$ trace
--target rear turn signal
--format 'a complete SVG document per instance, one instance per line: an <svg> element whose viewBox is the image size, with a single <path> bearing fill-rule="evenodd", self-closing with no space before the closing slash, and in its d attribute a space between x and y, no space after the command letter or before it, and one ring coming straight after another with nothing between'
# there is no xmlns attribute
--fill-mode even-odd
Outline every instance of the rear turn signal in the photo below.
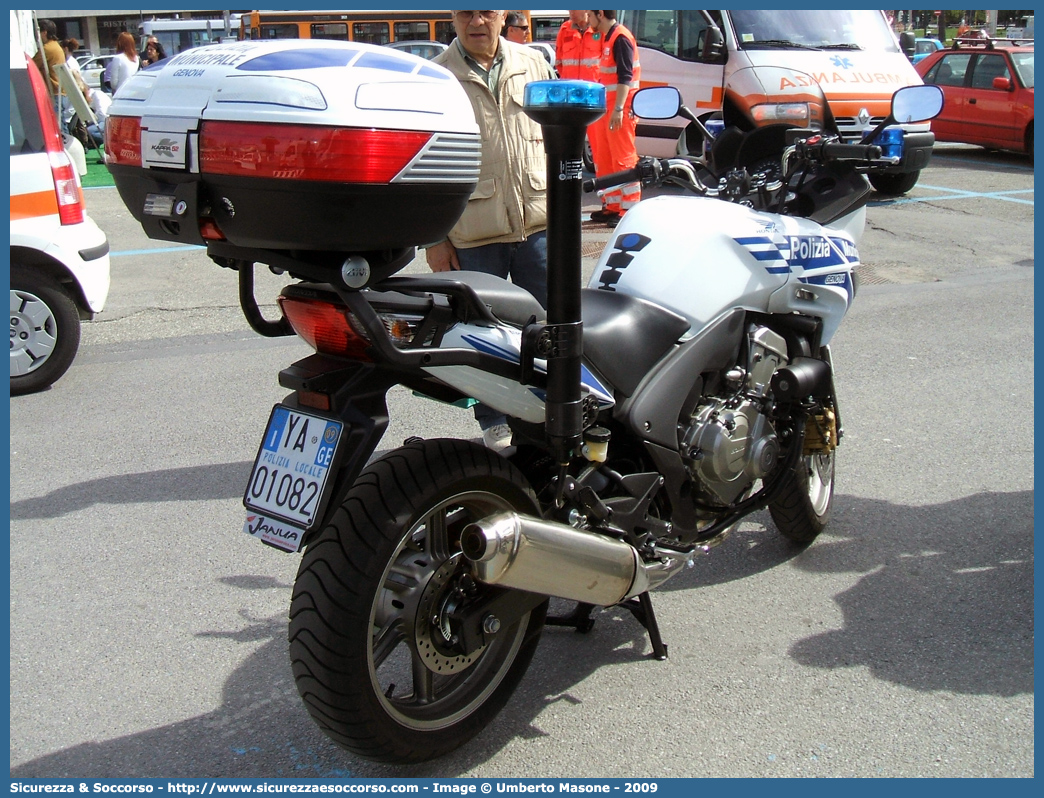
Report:
<svg viewBox="0 0 1044 798"><path fill-rule="evenodd" d="M277 301L283 313L297 334L307 342L319 353L366 361L372 360L365 352L371 343L359 329L354 317L345 306L314 299L280 296Z"/></svg>

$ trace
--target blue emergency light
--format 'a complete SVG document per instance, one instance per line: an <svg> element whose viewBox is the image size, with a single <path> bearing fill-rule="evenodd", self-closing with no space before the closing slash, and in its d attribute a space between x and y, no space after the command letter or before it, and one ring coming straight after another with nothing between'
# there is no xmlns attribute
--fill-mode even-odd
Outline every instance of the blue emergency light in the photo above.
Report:
<svg viewBox="0 0 1044 798"><path fill-rule="evenodd" d="M525 86L524 104L525 110L562 109L569 109L593 111L604 111L606 107L606 93L604 85L592 82L575 80L550 80L531 82Z"/></svg>
<svg viewBox="0 0 1044 798"><path fill-rule="evenodd" d="M882 158L892 158L901 159L903 154L903 149L905 131L901 127L893 126L885 129L878 134L874 139L872 143L882 148Z"/></svg>

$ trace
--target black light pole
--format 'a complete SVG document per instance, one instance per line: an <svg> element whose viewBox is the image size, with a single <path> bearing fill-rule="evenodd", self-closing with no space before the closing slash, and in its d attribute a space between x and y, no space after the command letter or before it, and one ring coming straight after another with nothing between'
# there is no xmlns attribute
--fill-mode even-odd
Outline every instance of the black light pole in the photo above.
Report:
<svg viewBox="0 0 1044 798"><path fill-rule="evenodd" d="M546 431L552 450L559 464L566 464L580 444L583 431L583 412L581 392L582 325L581 312L581 202L583 171L582 155L587 126L605 113L605 90L601 85L582 81L559 80L530 83L526 90L526 113L542 126L547 158L547 242L548 272L547 323L529 343L534 349L533 355L547 360Z"/></svg>

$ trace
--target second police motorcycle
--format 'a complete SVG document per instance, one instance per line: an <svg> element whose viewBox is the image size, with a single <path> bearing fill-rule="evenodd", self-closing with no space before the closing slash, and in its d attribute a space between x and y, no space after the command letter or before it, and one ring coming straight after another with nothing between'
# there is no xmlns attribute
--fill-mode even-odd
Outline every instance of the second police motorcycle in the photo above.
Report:
<svg viewBox="0 0 1044 798"><path fill-rule="evenodd" d="M360 756L407 763L446 754L480 732L503 706L525 673L547 622L590 628L592 607L622 606L645 626L655 658L667 657L649 593L720 542L743 516L767 507L779 533L800 546L812 542L830 519L841 416L828 347L854 297L871 163L904 164L901 124L931 119L942 109L936 86L899 88L889 118L859 144L841 141L823 93L809 76L782 67L742 70L726 86L723 131L708 140L706 161L642 158L633 170L587 183L587 191L633 180L685 189L644 200L626 214L609 240L585 289L581 277L582 151L585 127L606 109L603 86L567 81L511 85L511 94L543 127L547 159L548 206L548 308L508 281L472 271L398 276L420 245L443 238L469 203L491 196L497 186L478 184L480 145L470 103L451 74L426 61L379 47L335 42L242 42L190 50L134 77L115 97L106 130L108 163L124 202L152 238L205 245L213 261L238 272L241 304L253 328L265 335L299 335L316 350L278 374L289 394L273 408L245 491L246 531L284 552L303 552L288 615L291 665L303 703L327 736ZM487 404L508 415L515 445L507 458L469 440L415 437L374 457L388 422L387 392L397 384L438 402ZM638 91L634 113L660 120L680 114L702 128L672 87ZM296 279L279 295L280 319L265 319L253 294L256 263ZM753 125L752 108L785 109L782 124ZM547 617L550 597L577 603L567 617Z"/></svg>

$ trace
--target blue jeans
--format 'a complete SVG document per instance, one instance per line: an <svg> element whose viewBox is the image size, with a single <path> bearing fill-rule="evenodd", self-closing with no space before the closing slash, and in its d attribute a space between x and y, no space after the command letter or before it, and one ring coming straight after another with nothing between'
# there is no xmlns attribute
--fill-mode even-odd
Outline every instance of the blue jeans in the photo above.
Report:
<svg viewBox="0 0 1044 798"><path fill-rule="evenodd" d="M482 272L510 280L516 285L528 291L540 302L541 306L546 307L547 283L547 254L546 231L541 231L528 237L524 242L496 243L468 249L457 249L456 253L462 269Z"/></svg>
<svg viewBox="0 0 1044 798"><path fill-rule="evenodd" d="M487 273L511 280L514 284L528 291L546 308L547 298L547 254L546 231L541 231L530 236L523 242L497 243L466 249L457 249L457 256L462 269ZM497 425L506 423L506 417L495 409L480 403L474 406L474 415L483 431Z"/></svg>

